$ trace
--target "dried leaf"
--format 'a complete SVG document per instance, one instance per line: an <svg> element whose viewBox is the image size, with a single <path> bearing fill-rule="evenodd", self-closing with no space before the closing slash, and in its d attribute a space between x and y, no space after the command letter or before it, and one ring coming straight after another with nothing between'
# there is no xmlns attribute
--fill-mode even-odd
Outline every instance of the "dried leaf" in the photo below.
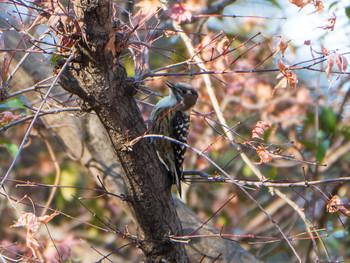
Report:
<svg viewBox="0 0 350 263"><path fill-rule="evenodd" d="M273 154L267 150L263 147L262 146L258 146L257 150L256 151L259 157L260 157L260 161L258 163L254 163L258 165L259 165L263 163L267 163L272 161L271 160L274 158L274 154Z"/></svg>
<svg viewBox="0 0 350 263"><path fill-rule="evenodd" d="M286 88L288 87L294 89L296 86L298 82L298 78L296 74L289 69L289 66L286 66L281 63L278 61L277 63L278 67L281 72L281 73L278 74L276 78L277 79L282 77L282 78L279 82L274 88L273 93L274 93L276 89L281 88Z"/></svg>
<svg viewBox="0 0 350 263"><path fill-rule="evenodd" d="M217 51L221 54L225 53L230 47L230 42L228 38L226 37L228 36L224 36L224 37L220 39L221 40L217 43L216 47Z"/></svg>
<svg viewBox="0 0 350 263"><path fill-rule="evenodd" d="M179 33L173 30L166 30L165 29L164 34L166 37L178 36L179 34Z"/></svg>
<svg viewBox="0 0 350 263"><path fill-rule="evenodd" d="M38 221L36 215L32 213L23 213L19 219L11 226L9 227L26 227L28 231L35 232L36 232L39 227L38 225Z"/></svg>
<svg viewBox="0 0 350 263"><path fill-rule="evenodd" d="M342 56L342 61L343 59L342 63L342 67L344 73L345 72L348 66L348 62L346 58Z"/></svg>
<svg viewBox="0 0 350 263"><path fill-rule="evenodd" d="M342 205L343 202L342 201L339 197L338 195L334 195L327 205L326 207L326 211L329 213L334 213L338 211L338 205Z"/></svg>
<svg viewBox="0 0 350 263"><path fill-rule="evenodd" d="M299 6L297 7L303 8L303 7L311 2L311 0L290 0L288 1L294 5Z"/></svg>
<svg viewBox="0 0 350 263"><path fill-rule="evenodd" d="M288 44L285 39L284 40L281 36L279 43L277 45L276 53L280 51L282 56L284 56L284 54L287 48L288 48Z"/></svg>
<svg viewBox="0 0 350 263"><path fill-rule="evenodd" d="M350 217L350 211L344 207L344 203L343 202L339 197L338 195L334 195L327 205L326 207L326 211L329 213L333 213L338 212L342 215L345 216Z"/></svg>
<svg viewBox="0 0 350 263"><path fill-rule="evenodd" d="M32 252L35 258L36 257L37 259L36 252L39 248L40 247L39 243L35 237L34 233L30 232L27 231L26 240L26 244L29 249L31 249Z"/></svg>
<svg viewBox="0 0 350 263"><path fill-rule="evenodd" d="M340 73L343 73L344 70L346 70L348 65L347 62L346 58L341 55L335 54L336 55L335 58L336 64Z"/></svg>
<svg viewBox="0 0 350 263"><path fill-rule="evenodd" d="M36 257L36 251L39 247L39 243L38 242L35 238L35 232L38 230L39 226L37 218L34 213L23 213L22 215L14 225L10 226L11 227L26 227L27 229L26 240L26 244L28 248L30 248L34 256Z"/></svg>
<svg viewBox="0 0 350 263"><path fill-rule="evenodd" d="M291 71L292 72L288 72L288 77L287 77L289 88L290 88L294 89L296 86L298 82L298 78L296 74L295 73Z"/></svg>
<svg viewBox="0 0 350 263"><path fill-rule="evenodd" d="M69 12L63 4L59 1L55 1L35 0L33 4L40 6L44 11L39 13L32 22L30 26L27 30L39 25L46 25L53 33L58 39L56 44L58 51L63 52L67 51L67 48L71 48L77 40L76 36L82 36L82 38L86 40L86 35L83 31L79 23Z"/></svg>
<svg viewBox="0 0 350 263"><path fill-rule="evenodd" d="M252 131L252 139L259 139L263 140L262 136L264 135L266 129L271 127L269 123L262 121L258 121L254 127L254 129Z"/></svg>
<svg viewBox="0 0 350 263"><path fill-rule="evenodd" d="M45 224L52 220L55 216L59 215L59 213L60 212L56 211L50 215L46 215L39 217L38 216L38 221Z"/></svg>
<svg viewBox="0 0 350 263"><path fill-rule="evenodd" d="M327 76L327 80L329 81L329 77L335 62L337 66L339 71L339 74L338 79L342 73L347 70L348 64L347 59L343 56L335 53L333 54L328 56L327 61L327 66L325 71Z"/></svg>
<svg viewBox="0 0 350 263"><path fill-rule="evenodd" d="M320 12L319 13L323 11L324 10L324 6L322 1L316 1L316 5L315 3L316 8L316 12Z"/></svg>
<svg viewBox="0 0 350 263"><path fill-rule="evenodd" d="M3 111L5 112L0 113L0 124L8 124L15 120L16 120L23 116L21 115L14 115L13 113L8 111Z"/></svg>
<svg viewBox="0 0 350 263"><path fill-rule="evenodd" d="M159 0L142 0L135 5L140 8L139 12L134 16L136 16L140 15L146 18L150 18L152 16L156 14L161 5Z"/></svg>
<svg viewBox="0 0 350 263"><path fill-rule="evenodd" d="M327 49L322 45L321 46L321 50L323 55L328 56L329 53Z"/></svg>
<svg viewBox="0 0 350 263"><path fill-rule="evenodd" d="M322 29L326 30L330 29L328 30L333 31L334 29L334 28L336 21L337 18L335 14L333 12L333 17L332 17L328 19L329 23L329 24L322 27Z"/></svg>
<svg viewBox="0 0 350 263"><path fill-rule="evenodd" d="M170 11L173 13L169 16L173 19L176 20L177 23L185 22L186 20L189 21L192 19L192 11L190 7L189 9L189 6L183 3L175 3L170 9L169 7L169 11Z"/></svg>
<svg viewBox="0 0 350 263"><path fill-rule="evenodd" d="M26 244L28 248L30 248L34 256L36 257L36 252L40 246L38 242L35 237L35 233L39 228L39 223L45 223L49 222L52 218L59 214L58 212L55 212L50 215L46 215L41 217L37 217L35 214L31 213L23 213L19 219L11 226L9 227L26 227L27 231L26 236Z"/></svg>
<svg viewBox="0 0 350 263"><path fill-rule="evenodd" d="M21 216L11 227L21 227L25 226L28 230L32 232L36 232L37 231L39 227L39 223L47 223L60 213L56 211L50 215L46 215L41 217L37 217L35 214L31 213L23 213Z"/></svg>
<svg viewBox="0 0 350 263"><path fill-rule="evenodd" d="M287 67L278 61L277 64L277 65L279 69L282 73L284 75L286 68Z"/></svg>
<svg viewBox="0 0 350 263"><path fill-rule="evenodd" d="M282 88L286 88L288 83L287 78L283 77L273 89L273 92L271 93L274 93L276 89ZM278 76L280 75L284 75L280 73Z"/></svg>

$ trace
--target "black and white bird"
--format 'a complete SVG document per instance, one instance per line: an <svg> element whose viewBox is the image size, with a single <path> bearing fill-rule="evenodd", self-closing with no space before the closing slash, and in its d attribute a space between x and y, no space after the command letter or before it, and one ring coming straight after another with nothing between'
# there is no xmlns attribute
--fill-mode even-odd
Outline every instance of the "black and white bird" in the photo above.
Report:
<svg viewBox="0 0 350 263"><path fill-rule="evenodd" d="M158 134L168 136L186 144L190 125L190 114L192 109L195 105L198 98L198 92L191 86L184 83L174 83L168 82L165 84L170 88L169 95L160 100L155 106L150 116L150 120L149 124L151 128L150 134ZM172 178L173 183L176 183L180 197L181 195L181 181L183 178L183 165L186 149L184 145L170 141L164 138L154 138L152 141L161 160L165 165Z"/></svg>

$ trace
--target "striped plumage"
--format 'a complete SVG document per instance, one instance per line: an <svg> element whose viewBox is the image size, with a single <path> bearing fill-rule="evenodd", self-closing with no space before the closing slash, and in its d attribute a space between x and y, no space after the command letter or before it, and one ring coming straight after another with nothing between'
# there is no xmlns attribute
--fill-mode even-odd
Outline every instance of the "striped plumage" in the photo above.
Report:
<svg viewBox="0 0 350 263"><path fill-rule="evenodd" d="M175 83L167 82L167 84L170 88L169 95L158 102L151 113L150 120L151 129L150 134L161 134L175 139L182 142L186 143L190 124L190 113L196 102L198 97L198 93L194 88L187 84L181 83ZM181 190L182 168L186 150L186 146L161 138L154 138L153 142L156 148L158 155L163 163L164 163L171 176L174 184L175 182L181 197Z"/></svg>

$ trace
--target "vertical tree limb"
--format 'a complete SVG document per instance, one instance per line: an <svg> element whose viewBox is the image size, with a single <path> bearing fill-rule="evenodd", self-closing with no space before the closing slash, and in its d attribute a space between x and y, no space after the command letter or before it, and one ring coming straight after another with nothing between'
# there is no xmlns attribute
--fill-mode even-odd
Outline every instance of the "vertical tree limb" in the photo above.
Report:
<svg viewBox="0 0 350 263"><path fill-rule="evenodd" d="M176 212L170 192L170 182L167 177L166 171L162 167L153 147L145 140L138 142L131 151L122 151L127 141L141 135L146 130L142 117L134 99L135 87L132 83L128 82L125 69L117 62L116 51L109 46L111 39L115 48L120 48L122 39L112 33L112 2L105 0L88 1L78 0L74 2L76 16L82 31L82 38L75 47L76 55L75 61L70 64L70 68L64 71L61 80L61 84L64 89L79 96L88 108L95 111L109 138L121 168L122 174L127 187L126 199L129 203L138 227L138 235L141 247L145 255L145 262L160 262L164 260L171 262L189 262L184 247L181 243L170 242L169 235L181 235L182 231L180 222Z"/></svg>

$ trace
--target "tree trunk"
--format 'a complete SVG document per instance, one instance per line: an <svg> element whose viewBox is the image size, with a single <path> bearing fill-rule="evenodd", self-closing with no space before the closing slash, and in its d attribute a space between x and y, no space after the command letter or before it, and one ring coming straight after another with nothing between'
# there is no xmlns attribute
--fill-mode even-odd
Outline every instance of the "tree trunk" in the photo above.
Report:
<svg viewBox="0 0 350 263"><path fill-rule="evenodd" d="M141 140L129 151L123 151L128 141L141 135L146 131L144 122L133 96L136 90L135 84L127 81L126 71L117 61L119 52L123 47L124 35L112 26L112 2L107 0L89 1L80 0L74 2L76 15L82 30L83 37L74 48L76 53L74 62L70 63L68 69L64 71L60 81L61 86L66 90L79 96L87 107L95 112L102 124L113 147L116 158L121 168L121 172L126 185L125 201L129 203L138 227L138 233L139 243L145 255L145 262L160 262L164 260L171 262L189 262L184 247L181 243L171 242L169 235L182 235L181 224L176 212L170 191L170 183L165 170L158 159L155 151L146 140Z"/></svg>

